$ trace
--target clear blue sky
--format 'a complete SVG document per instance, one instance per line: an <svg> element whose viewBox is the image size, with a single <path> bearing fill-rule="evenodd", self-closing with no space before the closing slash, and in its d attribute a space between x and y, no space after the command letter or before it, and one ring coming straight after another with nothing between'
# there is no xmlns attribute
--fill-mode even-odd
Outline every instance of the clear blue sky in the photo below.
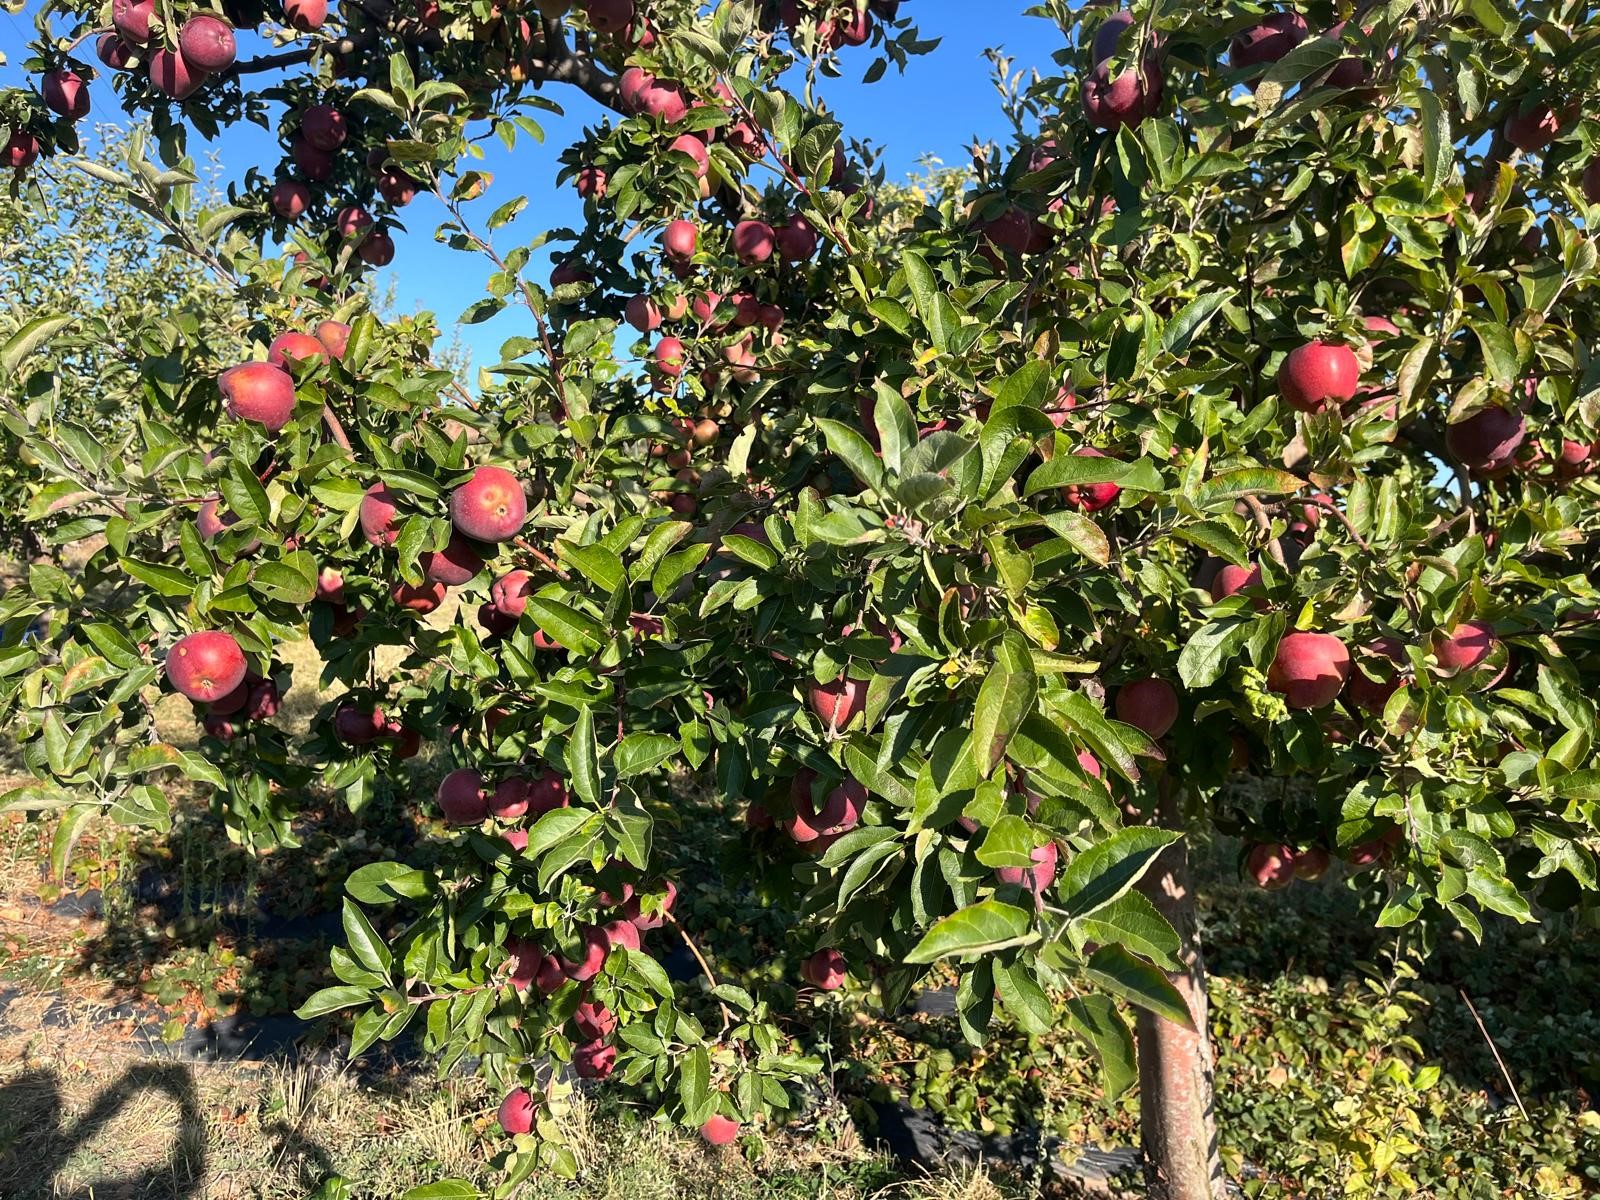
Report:
<svg viewBox="0 0 1600 1200"><path fill-rule="evenodd" d="M843 122L849 136L874 143L891 178L905 175L925 153L951 164L963 163L971 140L1008 137L984 49L997 46L1014 57L1013 70L1033 66L1047 73L1061 36L1048 21L1020 16L1027 0L905 0L901 12L914 17L923 37L943 39L932 54L912 59L903 76L892 68L878 83L865 87L858 80L874 56L865 48L844 54L845 78L823 82L823 95ZM544 116L545 144L523 139L512 156L494 141L482 166L496 176L489 196L474 206L486 215L499 202L521 193L529 196L529 208L517 223L495 236L498 245L509 246L544 229L580 223L582 209L570 186L556 189L557 156L585 124L597 123L603 110L575 89L551 86L546 93L564 105L566 116ZM393 266L379 273L379 291L394 283L397 306L406 311L424 307L435 311L448 334L461 310L480 296L488 268L482 259L436 244L432 235L444 212L432 198L423 197L402 213L408 231L396 231L397 253ZM239 126L225 131L215 146L225 180L239 178L251 163L274 163L277 154L269 136L252 126ZM8 61L0 70L0 85L19 84L35 7L13 17L0 9L0 51ZM476 365L496 361L499 341L522 330L517 316L509 314L461 332ZM93 87L93 120L125 120L110 85L98 81ZM258 40L241 38L241 55L261 52ZM196 138L190 146L198 158L209 150L206 144ZM84 46L84 56L92 61L92 45Z"/></svg>

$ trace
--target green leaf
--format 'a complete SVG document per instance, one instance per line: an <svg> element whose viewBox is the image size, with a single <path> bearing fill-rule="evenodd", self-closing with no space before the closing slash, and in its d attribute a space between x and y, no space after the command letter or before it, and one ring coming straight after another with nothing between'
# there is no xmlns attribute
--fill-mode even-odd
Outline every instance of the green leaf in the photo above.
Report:
<svg viewBox="0 0 1600 1200"><path fill-rule="evenodd" d="M1133 1038L1123 1017L1109 997L1101 995L1088 995L1069 999L1067 1005L1070 1026L1091 1045L1100 1060L1104 1093L1108 1101L1120 1097L1139 1079Z"/></svg>
<svg viewBox="0 0 1600 1200"><path fill-rule="evenodd" d="M1445 187L1454 173L1455 152L1448 111L1438 96L1430 90L1422 89L1417 92L1415 104L1419 119L1418 124L1422 135L1423 155L1423 168L1421 178L1425 195L1431 196Z"/></svg>
<svg viewBox="0 0 1600 1200"><path fill-rule="evenodd" d="M1103 944L1117 944L1169 971L1180 969L1177 957L1181 948L1179 936L1168 921L1144 894L1136 890L1130 890L1113 902L1074 922L1074 931L1085 941Z"/></svg>
<svg viewBox="0 0 1600 1200"><path fill-rule="evenodd" d="M1001 1002L1024 1032L1037 1036L1043 1036L1051 1033L1055 1025L1052 1007L1048 997L1021 960L1006 966L994 966L994 979Z"/></svg>
<svg viewBox="0 0 1600 1200"><path fill-rule="evenodd" d="M1163 349L1172 355L1181 355L1185 353L1194 337L1199 334L1218 311L1231 300L1236 293L1235 289L1226 288L1218 290L1209 290L1190 302L1172 318L1163 331L1162 338Z"/></svg>
<svg viewBox="0 0 1600 1200"><path fill-rule="evenodd" d="M696 1046L682 1056L679 1074L679 1095L689 1124L701 1124L708 1118L715 1104L715 1099L710 1090L710 1063L708 1053L704 1047Z"/></svg>
<svg viewBox="0 0 1600 1200"><path fill-rule="evenodd" d="M988 899L969 906L938 921L905 958L906 963L928 964L950 956L991 953L1006 948L1029 944L1040 936L1032 927L1033 916L1023 909L994 899Z"/></svg>
<svg viewBox="0 0 1600 1200"><path fill-rule="evenodd" d="M1178 665L1180 677L1186 688L1197 689L1209 686L1220 678L1229 664L1247 644L1257 623L1253 618L1236 616L1213 621L1194 631L1180 655Z"/></svg>
<svg viewBox="0 0 1600 1200"><path fill-rule="evenodd" d="M978 862L991 868L1027 868L1033 865L1032 852L1036 844L1032 828L1025 818L1012 814L1005 814L992 824L975 853Z"/></svg>
<svg viewBox="0 0 1600 1200"><path fill-rule="evenodd" d="M564 648L580 653L591 653L606 641L606 629L588 614L561 602L540 595L528 599L526 611L544 633Z"/></svg>
<svg viewBox="0 0 1600 1200"><path fill-rule="evenodd" d="M302 1020L310 1020L330 1012L368 1002L373 998L372 990L346 985L323 988L315 993L295 1011L295 1015Z"/></svg>
<svg viewBox="0 0 1600 1200"><path fill-rule="evenodd" d="M571 565L585 578L609 595L617 590L624 581L625 573L621 559L616 553L598 545L579 546L557 539L555 546L558 556Z"/></svg>
<svg viewBox="0 0 1600 1200"><path fill-rule="evenodd" d="M598 754L595 738L593 711L587 704L580 708L577 720L569 737L566 752L566 765L574 792L591 806L598 807L600 803L600 784Z"/></svg>
<svg viewBox="0 0 1600 1200"><path fill-rule="evenodd" d="M839 457L858 479L870 489L880 490L883 483L884 468L882 462L864 435L848 425L832 419L818 418L817 424L827 441L830 450Z"/></svg>
<svg viewBox="0 0 1600 1200"><path fill-rule="evenodd" d="M1195 506L1202 511L1218 507L1229 506L1247 496L1289 494L1300 490L1306 486L1302 480L1287 472L1269 468L1245 468L1216 475L1196 489Z"/></svg>
<svg viewBox="0 0 1600 1200"><path fill-rule="evenodd" d="M359 868L346 879L345 888L348 895L363 904L379 905L393 903L402 899L420 899L432 891L431 881L425 872L398 862L376 862Z"/></svg>
<svg viewBox="0 0 1600 1200"><path fill-rule="evenodd" d="M69 315L37 316L22 325L0 346L0 381L9 381L16 373L22 362L36 349L76 319Z"/></svg>
<svg viewBox="0 0 1600 1200"><path fill-rule="evenodd" d="M624 736L614 755L618 778L627 778L652 771L678 753L680 746L678 739L666 735L647 733L635 733Z"/></svg>
<svg viewBox="0 0 1600 1200"><path fill-rule="evenodd" d="M1131 470L1131 465L1113 458L1071 454L1058 452L1048 461L1043 463L1031 473L1024 487L1024 497L1031 496L1048 489L1104 483L1120 483Z"/></svg>
<svg viewBox="0 0 1600 1200"><path fill-rule="evenodd" d="M1070 917L1086 916L1118 900L1138 882L1163 850L1181 835L1175 831L1146 826L1125 828L1074 856L1057 880L1058 903Z"/></svg>
<svg viewBox="0 0 1600 1200"><path fill-rule="evenodd" d="M1187 1029L1194 1030L1192 1018L1181 995L1165 974L1155 967L1135 957L1120 945L1104 945L1096 951L1085 966L1085 974L1107 991Z"/></svg>
<svg viewBox="0 0 1600 1200"><path fill-rule="evenodd" d="M551 810L540 817L529 831L529 839L525 854L531 858L537 858L578 831L584 825L598 820L597 814L580 809L565 807Z"/></svg>
<svg viewBox="0 0 1600 1200"><path fill-rule="evenodd" d="M1032 713L1038 690L1030 653L1022 636L1014 630L1007 632L978 694L973 725L973 753L980 775L987 778L1004 758L1006 745L1024 720Z"/></svg>
<svg viewBox="0 0 1600 1200"><path fill-rule="evenodd" d="M402 1195L401 1200L479 1200L482 1193L469 1182L459 1179L448 1179L411 1188Z"/></svg>
<svg viewBox="0 0 1600 1200"><path fill-rule="evenodd" d="M392 956L388 948L359 907L347 897L343 904L342 921L347 944L357 963L368 970L386 976L392 964Z"/></svg>

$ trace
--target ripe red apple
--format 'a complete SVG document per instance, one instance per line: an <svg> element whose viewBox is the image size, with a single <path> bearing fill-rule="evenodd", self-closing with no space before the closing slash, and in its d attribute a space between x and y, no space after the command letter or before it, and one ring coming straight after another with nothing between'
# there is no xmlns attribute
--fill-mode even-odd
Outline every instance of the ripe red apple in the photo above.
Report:
<svg viewBox="0 0 1600 1200"><path fill-rule="evenodd" d="M1100 63L1082 82L1081 106L1086 118L1093 127L1105 131L1114 131L1125 126L1133 129L1158 110L1164 93L1164 84L1158 69L1153 67L1151 56L1146 55L1145 65L1137 69L1130 68L1111 78L1111 63Z"/></svg>
<svg viewBox="0 0 1600 1200"><path fill-rule="evenodd" d="M37 159L41 149L41 145L37 138L29 132L18 130L12 130L0 155L0 162L11 169L20 171L32 165Z"/></svg>
<svg viewBox="0 0 1600 1200"><path fill-rule="evenodd" d="M421 741L421 732L415 728L403 727L396 738L391 754L394 759L408 759L414 757L420 751Z"/></svg>
<svg viewBox="0 0 1600 1200"><path fill-rule="evenodd" d="M654 332L662 323L662 313L656 302L648 296L641 294L630 297L625 307L625 320L640 333Z"/></svg>
<svg viewBox="0 0 1600 1200"><path fill-rule="evenodd" d="M287 21L294 28L303 32L310 32L321 28L326 19L328 10L327 0L284 0L284 10Z"/></svg>
<svg viewBox="0 0 1600 1200"><path fill-rule="evenodd" d="M865 707L867 688L866 681L846 678L842 675L835 680L820 684L812 683L807 690L807 700L814 714L831 730L844 730Z"/></svg>
<svg viewBox="0 0 1600 1200"><path fill-rule="evenodd" d="M291 156L296 169L308 179L315 182L322 182L330 179L333 169L333 157L331 153L312 146L301 137L296 137L291 144Z"/></svg>
<svg viewBox="0 0 1600 1200"><path fill-rule="evenodd" d="M519 776L508 776L496 785L489 803L489 813L502 820L512 820L523 816L529 811L529 784L526 778Z"/></svg>
<svg viewBox="0 0 1600 1200"><path fill-rule="evenodd" d="M112 19L114 27L124 40L136 46L143 46L149 41L151 34L151 22L155 14L155 0L112 0Z"/></svg>
<svg viewBox="0 0 1600 1200"><path fill-rule="evenodd" d="M507 1094L499 1107L497 1116L500 1126L508 1135L528 1134L533 1128L536 1106L532 1097L526 1088L518 1087Z"/></svg>
<svg viewBox="0 0 1600 1200"><path fill-rule="evenodd" d="M635 11L633 0L585 0L584 7L591 28L597 32L610 33L620 32L625 29L633 22Z"/></svg>
<svg viewBox="0 0 1600 1200"><path fill-rule="evenodd" d="M269 192L269 202L276 213L285 220L296 220L310 207L312 200L311 193L304 183L290 178L277 182Z"/></svg>
<svg viewBox="0 0 1600 1200"><path fill-rule="evenodd" d="M1218 572L1211 586L1210 592L1214 604L1247 588L1258 588L1262 586L1262 573L1259 565L1246 568L1231 563L1223 566ZM1259 600L1255 603L1258 608L1266 607L1265 603Z"/></svg>
<svg viewBox="0 0 1600 1200"><path fill-rule="evenodd" d="M1348 649L1340 639L1330 634L1295 632L1287 635L1280 640L1274 660L1268 672L1268 687L1284 696L1288 707L1302 709L1320 708L1332 703L1342 690L1350 674L1351 663Z"/></svg>
<svg viewBox="0 0 1600 1200"><path fill-rule="evenodd" d="M228 413L235 418L258 422L270 432L276 432L289 422L295 403L294 380L280 367L268 362L249 362L226 369L219 377L219 388Z"/></svg>
<svg viewBox="0 0 1600 1200"><path fill-rule="evenodd" d="M1436 631L1429 646L1441 669L1453 675L1474 669L1493 654L1500 644L1491 623L1479 620L1462 623L1449 632Z"/></svg>
<svg viewBox="0 0 1600 1200"><path fill-rule="evenodd" d="M45 73L41 80L41 91L45 105L52 111L69 120L77 121L90 112L90 99L87 82L82 76L67 68L59 68Z"/></svg>
<svg viewBox="0 0 1600 1200"><path fill-rule="evenodd" d="M209 702L207 708L210 713L218 715L228 715L240 713L247 703L250 689L250 677L247 670L245 678L240 684L219 698Z"/></svg>
<svg viewBox="0 0 1600 1200"><path fill-rule="evenodd" d="M736 256L743 262L749 265L764 263L770 258L775 248L775 235L773 229L763 221L745 220L736 224L732 233L731 246Z"/></svg>
<svg viewBox="0 0 1600 1200"><path fill-rule="evenodd" d="M1513 110L1504 121L1502 131L1507 140L1523 152L1537 152L1548 146L1561 133L1561 120L1554 110L1542 101L1525 102Z"/></svg>
<svg viewBox="0 0 1600 1200"><path fill-rule="evenodd" d="M360 506L359 515L360 526L367 541L374 546L393 545L399 537L398 501L392 492L380 481L367 489Z"/></svg>
<svg viewBox="0 0 1600 1200"><path fill-rule="evenodd" d="M603 967L610 945L603 931L598 926L587 926L581 931L582 957L578 962L566 962L565 967L568 978L577 982L586 982L598 974Z"/></svg>
<svg viewBox="0 0 1600 1200"><path fill-rule="evenodd" d="M202 729L205 735L212 737L224 742L231 742L241 728L225 717L209 713L201 718Z"/></svg>
<svg viewBox="0 0 1600 1200"><path fill-rule="evenodd" d="M552 770L546 770L544 773L528 781L527 788L529 807L529 815L535 818L555 809L570 806L570 797L563 778Z"/></svg>
<svg viewBox="0 0 1600 1200"><path fill-rule="evenodd" d="M1113 481L1093 484L1071 484L1062 489L1063 500L1069 507L1089 512L1096 512L1104 509L1116 501L1121 491L1121 486ZM1101 451L1092 447L1080 447L1072 451L1073 456L1103 458L1107 456Z"/></svg>
<svg viewBox="0 0 1600 1200"><path fill-rule="evenodd" d="M478 541L492 543L510 540L520 532L527 518L527 500L520 481L509 470L494 466L477 467L469 480L452 491L449 502L450 513L456 527L463 534Z"/></svg>
<svg viewBox="0 0 1600 1200"><path fill-rule="evenodd" d="M483 821L488 813L488 798L481 773L474 769L465 768L452 771L441 780L436 793L437 802L447 822L453 825L474 825Z"/></svg>
<svg viewBox="0 0 1600 1200"><path fill-rule="evenodd" d="M330 356L335 359L342 359L346 351L352 330L348 324L334 320L324 320L316 326L315 335Z"/></svg>
<svg viewBox="0 0 1600 1200"><path fill-rule="evenodd" d="M604 170L594 167L585 167L580 170L575 178L576 191L581 198L602 198L606 195L608 177Z"/></svg>
<svg viewBox="0 0 1600 1200"><path fill-rule="evenodd" d="M202 630L179 639L168 652L165 665L167 678L178 692L196 702L213 702L229 695L243 683L247 668L243 652L233 636L223 631Z"/></svg>
<svg viewBox="0 0 1600 1200"><path fill-rule="evenodd" d="M660 903L653 913L644 913L640 897L636 896L632 898L623 906L622 913L623 918L630 921L642 931L651 931L662 927L666 922L675 904L677 893L677 885L672 881L667 879L662 886Z"/></svg>
<svg viewBox="0 0 1600 1200"><path fill-rule="evenodd" d="M370 214L363 208L357 205L348 205L340 209L335 217L335 227L341 238L350 239L364 236L372 228L374 221Z"/></svg>
<svg viewBox="0 0 1600 1200"><path fill-rule="evenodd" d="M673 337L664 337L658 341L652 350L652 368L657 375L676 378L682 375L685 353L683 344L680 339Z"/></svg>
<svg viewBox="0 0 1600 1200"><path fill-rule="evenodd" d="M117 33L107 32L100 35L96 41L96 55L105 66L113 70L122 70L128 67L137 51Z"/></svg>
<svg viewBox="0 0 1600 1200"><path fill-rule="evenodd" d="M207 74L190 66L180 54L163 47L151 53L148 65L149 76L152 83L158 90L172 99L184 100L205 82Z"/></svg>
<svg viewBox="0 0 1600 1200"><path fill-rule="evenodd" d="M587 1001L579 1005L572 1018L573 1025L580 1038L585 1041L599 1040L609 1035L616 1029L617 1019L614 1013L598 1002Z"/></svg>
<svg viewBox="0 0 1600 1200"><path fill-rule="evenodd" d="M818 247L818 236L816 231L805 217L799 214L792 214L786 223L775 228L774 235L776 250L785 262L796 263L807 261L813 257Z"/></svg>
<svg viewBox="0 0 1600 1200"><path fill-rule="evenodd" d="M202 12L187 18L179 31L179 51L186 62L196 70L207 73L224 71L233 65L237 56L236 38L232 26L218 16Z"/></svg>
<svg viewBox="0 0 1600 1200"><path fill-rule="evenodd" d="M1581 187L1586 200L1591 204L1600 204L1600 154L1589 161L1581 176Z"/></svg>
<svg viewBox="0 0 1600 1200"><path fill-rule="evenodd" d="M696 178L705 179L709 171L709 154L703 140L694 134L683 134L674 139L668 146L669 151L684 154L694 160Z"/></svg>
<svg viewBox="0 0 1600 1200"><path fill-rule="evenodd" d="M700 1135L709 1145L716 1147L727 1146L736 1140L740 1131L740 1123L720 1114L715 1114L701 1126Z"/></svg>
<svg viewBox="0 0 1600 1200"><path fill-rule="evenodd" d="M1496 405L1489 405L1475 412L1464 420L1448 426L1446 430L1446 445L1452 455L1474 472L1491 473L1510 466L1526 435L1526 427L1521 414Z"/></svg>
<svg viewBox="0 0 1600 1200"><path fill-rule="evenodd" d="M383 230L373 230L358 246L357 255L363 262L372 267L383 267L388 265L394 260L395 246L391 236Z"/></svg>
<svg viewBox="0 0 1600 1200"><path fill-rule="evenodd" d="M756 297L748 293L742 292L729 296L729 302L734 308L734 324L738 327L748 328L759 323L761 306Z"/></svg>
<svg viewBox="0 0 1600 1200"><path fill-rule="evenodd" d="M497 611L514 620L521 617L526 608L528 598L534 593L533 577L526 570L516 569L497 579L491 588L492 601Z"/></svg>
<svg viewBox="0 0 1600 1200"><path fill-rule="evenodd" d="M609 1077L614 1069L617 1052L615 1047L599 1041L591 1041L574 1047L572 1061L575 1073L582 1079L601 1080Z"/></svg>
<svg viewBox="0 0 1600 1200"><path fill-rule="evenodd" d="M1298 411L1312 413L1348 402L1354 397L1359 386L1360 366L1354 351L1342 343L1316 341L1297 347L1285 357L1278 371L1278 389L1284 402Z"/></svg>
<svg viewBox="0 0 1600 1200"><path fill-rule="evenodd" d="M1001 868L996 870L996 876L1002 884L1021 886L1041 897L1055 880L1059 858L1058 846L1052 841L1033 848L1030 857L1034 865L1029 868Z"/></svg>
<svg viewBox="0 0 1600 1200"><path fill-rule="evenodd" d="M229 528L238 523L238 517L231 513L220 512L220 498L214 497L201 502L196 514L196 529L203 541L209 543ZM243 553L249 553L260 547L260 540L254 540L243 548Z"/></svg>
<svg viewBox="0 0 1600 1200"><path fill-rule="evenodd" d="M1179 714L1179 701L1175 689L1163 678L1147 677L1123 685L1116 694L1114 706L1117 719L1140 729L1157 740L1167 734L1175 723Z"/></svg>
<svg viewBox="0 0 1600 1200"><path fill-rule="evenodd" d="M404 207L414 199L419 186L417 181L405 172L394 168L383 170L377 179L378 190L384 201L394 207Z"/></svg>
<svg viewBox="0 0 1600 1200"><path fill-rule="evenodd" d="M680 218L669 223L663 232L661 242L664 253L670 258L681 260L691 259L696 251L698 239L698 229L692 222Z"/></svg>
<svg viewBox="0 0 1600 1200"><path fill-rule="evenodd" d="M1364 58L1348 56L1339 60L1324 79L1325 85L1345 90L1361 87L1370 81L1372 73L1370 65ZM1342 40L1348 23L1341 20L1326 30L1322 36L1336 40ZM1369 27L1366 32L1372 32Z"/></svg>
<svg viewBox="0 0 1600 1200"><path fill-rule="evenodd" d="M291 331L280 334L269 346L267 361L281 368L288 369L292 362L310 362L326 360L326 348L320 340L311 335Z"/></svg>
<svg viewBox="0 0 1600 1200"><path fill-rule="evenodd" d="M1281 11L1267 15L1261 23L1236 35L1230 44L1229 63L1235 69L1260 66L1275 63L1309 36L1309 26L1298 13Z"/></svg>
<svg viewBox="0 0 1600 1200"><path fill-rule="evenodd" d="M801 972L804 979L813 986L826 991L836 990L843 986L848 976L847 962L839 951L831 947L818 950L804 961Z"/></svg>
<svg viewBox="0 0 1600 1200"><path fill-rule="evenodd" d="M1295 875L1296 857L1293 848L1280 844L1258 844L1249 850L1246 861L1246 871L1259 887L1271 890L1279 890L1287 887L1293 882Z"/></svg>
<svg viewBox="0 0 1600 1200"><path fill-rule="evenodd" d="M431 581L426 581L421 584L414 585L403 582L396 583L391 590L391 597L396 604L402 608L423 615L433 612L444 602L446 591L444 584Z"/></svg>
<svg viewBox="0 0 1600 1200"><path fill-rule="evenodd" d="M450 586L457 586L467 583L484 568L484 559L460 534L452 534L443 550L425 552L420 555L418 561L427 579Z"/></svg>
<svg viewBox="0 0 1600 1200"><path fill-rule="evenodd" d="M353 705L342 705L335 710L332 724L335 736L347 745L360 745L372 742L385 734L387 730L387 724L382 708L364 710Z"/></svg>

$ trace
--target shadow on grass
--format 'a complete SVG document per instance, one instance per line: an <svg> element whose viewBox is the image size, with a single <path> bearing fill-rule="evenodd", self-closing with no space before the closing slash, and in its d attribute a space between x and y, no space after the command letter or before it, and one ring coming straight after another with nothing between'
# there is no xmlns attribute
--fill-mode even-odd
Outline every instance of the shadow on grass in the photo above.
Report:
<svg viewBox="0 0 1600 1200"><path fill-rule="evenodd" d="M98 1096L83 1116L64 1122L61 1094L56 1077L47 1070L30 1070L0 1087L0 1194L18 1200L68 1197L72 1200L114 1197L163 1197L175 1200L203 1194L206 1170L206 1134L191 1070L176 1064L145 1064L131 1066ZM69 1192L57 1186L57 1177L75 1153L92 1143L125 1108L141 1100L146 1092L162 1093L178 1107L177 1120L170 1132L172 1149L167 1160L123 1175L109 1175Z"/></svg>

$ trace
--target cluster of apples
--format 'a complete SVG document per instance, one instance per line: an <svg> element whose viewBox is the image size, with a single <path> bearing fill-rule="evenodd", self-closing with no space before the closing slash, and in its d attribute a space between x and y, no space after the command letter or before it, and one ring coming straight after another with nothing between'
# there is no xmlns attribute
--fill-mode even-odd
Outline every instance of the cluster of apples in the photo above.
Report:
<svg viewBox="0 0 1600 1200"><path fill-rule="evenodd" d="M819 50L838 50L845 47L857 47L867 44L871 39L876 19L891 21L897 18L900 0L869 0L863 5L854 0L781 0L778 7L778 17L793 41L803 34L813 37Z"/></svg>
<svg viewBox="0 0 1600 1200"><path fill-rule="evenodd" d="M1245 872L1256 885L1266 890L1282 890L1297 880L1315 881L1325 874L1332 862L1332 855L1326 846L1316 844L1298 848L1285 843L1256 843L1247 848L1244 863ZM1345 862L1357 871L1389 859L1404 835L1399 827L1391 826L1378 837L1350 848L1345 855Z"/></svg>
<svg viewBox="0 0 1600 1200"><path fill-rule="evenodd" d="M547 998L571 983L579 985L580 1001L571 1019L574 1046L572 1060L576 1073L583 1079L602 1080L612 1075L618 1051L611 1038L618 1024L616 1015L593 992L593 984L615 951L640 953L645 935L661 928L669 919L677 898L677 886L669 879L652 895L648 910L632 884L623 884L617 893L601 893L599 903L615 914L606 922L584 926L578 931L581 950L576 961L547 950L537 939L513 934L506 939L507 982L518 991ZM520 1088L507 1095L500 1111L502 1127L509 1133L526 1133L531 1114L525 1106L526 1092Z"/></svg>
<svg viewBox="0 0 1600 1200"><path fill-rule="evenodd" d="M441 780L436 793L437 803L446 821L454 826L476 826L492 816L499 821L534 820L548 812L569 806L570 798L565 780L547 765L530 777L515 773L498 781L492 789L488 787L480 770L466 768L454 770ZM519 851L527 849L527 832L521 829L510 829L501 834Z"/></svg>
<svg viewBox="0 0 1600 1200"><path fill-rule="evenodd" d="M220 630L200 630L178 639L168 651L165 666L166 677L174 689L194 702L201 713L205 733L226 742L234 738L246 722L266 721L277 714L281 704L281 692L275 680L252 670L235 636Z"/></svg>
<svg viewBox="0 0 1600 1200"><path fill-rule="evenodd" d="M296 222L312 208L315 198L312 185L328 182L334 172L337 152L347 144L350 126L342 110L333 104L320 103L307 106L299 115L296 130L290 141L290 158L297 173L281 176L268 191L267 202L275 214L286 222ZM358 258L369 266L382 267L393 261L395 249L391 234L359 203L342 206L334 215L333 234L342 242L353 242ZM390 161L386 146L375 146L368 151L366 166L383 201L392 209L403 208L413 200L419 188L418 181L398 165Z"/></svg>

